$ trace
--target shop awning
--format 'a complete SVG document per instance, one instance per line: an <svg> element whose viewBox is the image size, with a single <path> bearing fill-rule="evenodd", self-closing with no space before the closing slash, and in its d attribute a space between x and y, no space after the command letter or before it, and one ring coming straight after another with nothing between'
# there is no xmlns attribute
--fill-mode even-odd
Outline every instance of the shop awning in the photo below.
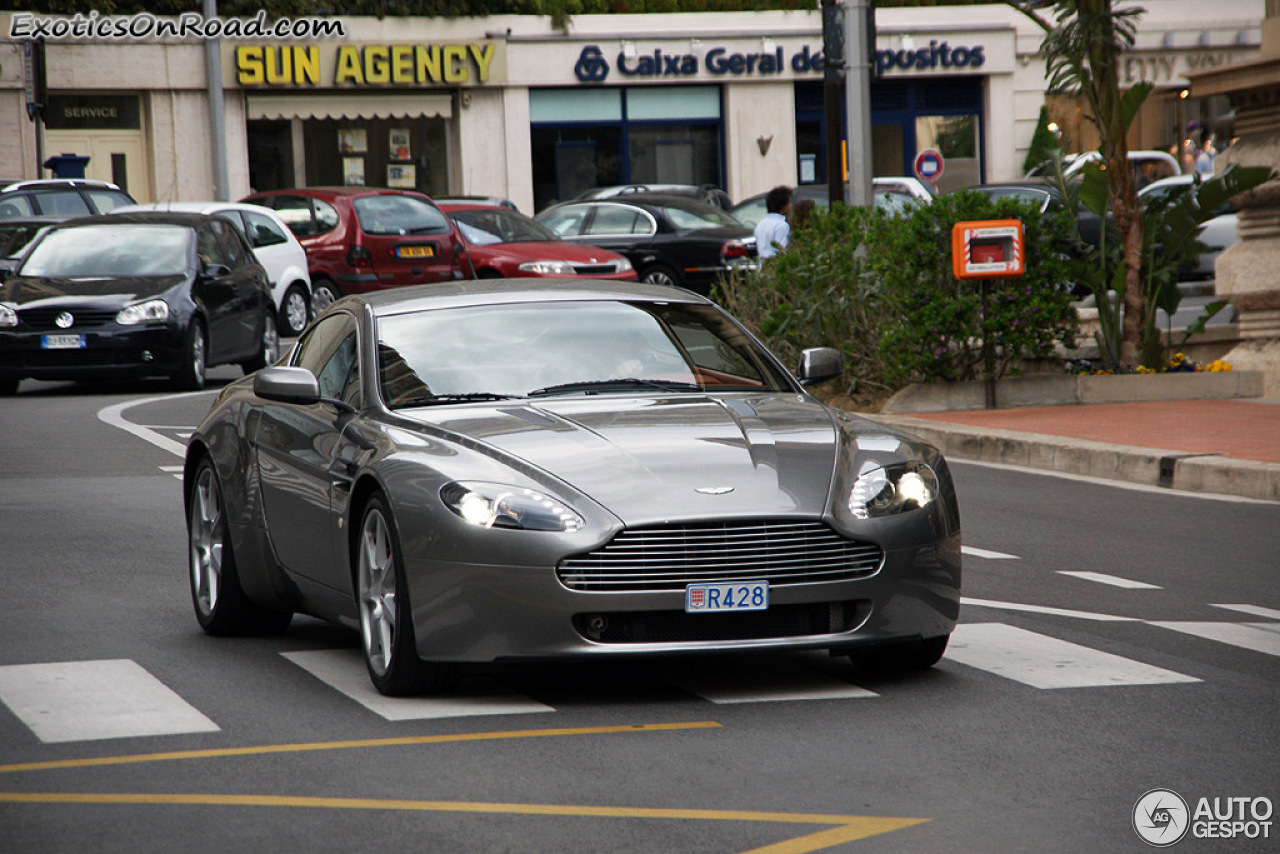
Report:
<svg viewBox="0 0 1280 854"><path fill-rule="evenodd" d="M248 119L356 119L433 117L452 118L452 98L449 94L387 93L361 91L323 94L306 94L250 95L247 99Z"/></svg>

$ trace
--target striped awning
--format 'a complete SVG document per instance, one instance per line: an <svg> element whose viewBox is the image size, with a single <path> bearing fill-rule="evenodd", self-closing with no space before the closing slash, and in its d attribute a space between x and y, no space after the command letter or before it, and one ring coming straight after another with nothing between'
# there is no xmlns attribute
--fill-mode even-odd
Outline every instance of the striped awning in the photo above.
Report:
<svg viewBox="0 0 1280 854"><path fill-rule="evenodd" d="M303 94L249 95L247 99L248 119L357 119L431 117L452 118L452 97L447 94L352 92Z"/></svg>

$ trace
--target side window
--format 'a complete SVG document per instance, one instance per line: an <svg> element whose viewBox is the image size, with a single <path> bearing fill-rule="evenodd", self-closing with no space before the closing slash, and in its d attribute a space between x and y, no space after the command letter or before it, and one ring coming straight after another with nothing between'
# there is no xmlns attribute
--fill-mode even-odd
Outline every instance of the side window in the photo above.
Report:
<svg viewBox="0 0 1280 854"><path fill-rule="evenodd" d="M210 224L206 223L198 230L197 247L197 252L202 265L218 264L230 267L229 259L226 254Z"/></svg>
<svg viewBox="0 0 1280 854"><path fill-rule="evenodd" d="M34 215L30 199L25 195L16 194L8 196L0 196L0 219Z"/></svg>
<svg viewBox="0 0 1280 854"><path fill-rule="evenodd" d="M547 214L539 221L560 236L570 236L580 234L583 222L589 208L585 205L572 208L557 210Z"/></svg>
<svg viewBox="0 0 1280 854"><path fill-rule="evenodd" d="M243 266L248 258L249 254L241 236L236 229L227 223L216 221L210 224L217 235L225 256L233 269Z"/></svg>
<svg viewBox="0 0 1280 854"><path fill-rule="evenodd" d="M246 233L249 237L251 244L256 248L282 244L288 242L288 238L274 221L267 216L247 211L240 211L246 226Z"/></svg>
<svg viewBox="0 0 1280 854"><path fill-rule="evenodd" d="M595 216L591 224L588 234L595 235L628 235L636 233L648 233L648 221L634 208L612 205L602 205L597 207Z"/></svg>
<svg viewBox="0 0 1280 854"><path fill-rule="evenodd" d="M323 234L336 228L339 223L339 213L333 205L318 199L313 199L316 224L316 234Z"/></svg>
<svg viewBox="0 0 1280 854"><path fill-rule="evenodd" d="M316 228L313 218L311 206L309 198L301 196L282 195L272 198L273 206L281 218L293 233L298 237L307 237L320 233Z"/></svg>
<svg viewBox="0 0 1280 854"><path fill-rule="evenodd" d="M321 396L339 399L357 407L361 405L356 322L349 314L335 314L316 324L299 343L294 353L292 365L309 369L317 378Z"/></svg>
<svg viewBox="0 0 1280 854"><path fill-rule="evenodd" d="M43 192L36 194L35 203L40 209L40 213L48 215L85 216L92 214L87 204L76 190L60 190L49 192Z"/></svg>
<svg viewBox="0 0 1280 854"><path fill-rule="evenodd" d="M117 207L134 203L132 199L124 193L112 190L98 189L85 189L86 194L99 213L106 213Z"/></svg>

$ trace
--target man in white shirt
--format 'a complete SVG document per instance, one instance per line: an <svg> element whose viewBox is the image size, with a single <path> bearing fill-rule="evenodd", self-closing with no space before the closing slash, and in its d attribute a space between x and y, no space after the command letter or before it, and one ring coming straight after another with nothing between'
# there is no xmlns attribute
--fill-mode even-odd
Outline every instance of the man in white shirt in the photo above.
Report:
<svg viewBox="0 0 1280 854"><path fill-rule="evenodd" d="M766 196L766 215L757 225L754 232L757 246L758 257L762 259L774 257L778 251L788 245L791 229L787 217L791 209L791 188L782 184L770 190Z"/></svg>

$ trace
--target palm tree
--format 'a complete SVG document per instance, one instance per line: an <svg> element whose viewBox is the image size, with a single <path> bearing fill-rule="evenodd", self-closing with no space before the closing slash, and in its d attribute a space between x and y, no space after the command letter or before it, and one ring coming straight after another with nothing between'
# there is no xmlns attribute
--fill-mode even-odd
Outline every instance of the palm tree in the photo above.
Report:
<svg viewBox="0 0 1280 854"><path fill-rule="evenodd" d="M1123 254L1123 279L1103 275L1098 300L1107 299L1107 285L1113 285L1124 305L1120 362L1129 368L1137 365L1140 355L1140 343L1148 308L1142 280L1143 248L1143 220L1132 171L1128 164L1127 132L1139 107L1150 90L1150 85L1134 87L1121 95L1117 70L1121 54L1133 46L1137 20L1145 10L1134 6L1119 10L1112 9L1112 0L1041 0L1036 3L1014 3L1027 12L1029 6L1051 9L1056 25L1049 28L1041 46L1046 59L1049 91L1067 92L1085 99L1088 118L1098 130L1108 186L1108 203L1118 228Z"/></svg>

